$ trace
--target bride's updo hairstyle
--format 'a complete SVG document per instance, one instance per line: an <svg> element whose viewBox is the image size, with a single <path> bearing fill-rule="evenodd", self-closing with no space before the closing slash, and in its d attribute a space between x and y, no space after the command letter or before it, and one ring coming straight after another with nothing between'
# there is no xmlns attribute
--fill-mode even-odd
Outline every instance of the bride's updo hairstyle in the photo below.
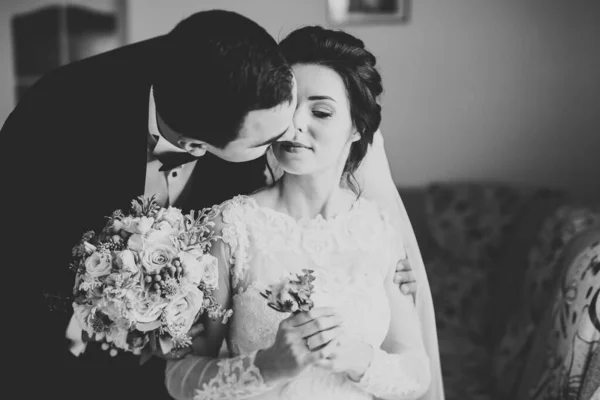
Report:
<svg viewBox="0 0 600 400"><path fill-rule="evenodd" d="M349 100L351 117L354 127L360 133L361 138L352 144L349 155L344 168L344 175L350 188L355 192L359 193L353 174L359 166L365 155L381 122L381 108L377 100L382 91L382 82L380 74L375 68L376 62L375 56L366 49L362 40L342 31L326 29L320 26L307 26L299 29L289 34L285 39L280 42L280 47L289 65L300 64L315 64L330 68L340 76L345 85Z"/></svg>

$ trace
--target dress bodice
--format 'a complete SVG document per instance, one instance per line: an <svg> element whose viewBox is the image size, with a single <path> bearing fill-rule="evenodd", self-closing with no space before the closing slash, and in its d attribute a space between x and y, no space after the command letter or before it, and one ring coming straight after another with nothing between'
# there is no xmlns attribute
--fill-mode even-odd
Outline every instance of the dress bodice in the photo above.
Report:
<svg viewBox="0 0 600 400"><path fill-rule="evenodd" d="M234 313L231 321L228 343L232 355L246 354L273 345L280 321L290 315L272 310L260 293L291 274L300 273L303 268L313 269L315 277L313 299L315 306L334 307L343 319L346 334L357 336L377 349L385 339L390 319L388 300L383 285L392 260L392 229L385 217L374 204L359 199L350 210L330 219L320 217L296 221L287 215L259 205L250 197L238 196L223 207L223 220L226 225L222 232L223 240L230 245L232 257L232 280ZM275 398L351 398L364 399L365 393L357 390L342 375L314 367L307 370L298 378L275 389Z"/></svg>

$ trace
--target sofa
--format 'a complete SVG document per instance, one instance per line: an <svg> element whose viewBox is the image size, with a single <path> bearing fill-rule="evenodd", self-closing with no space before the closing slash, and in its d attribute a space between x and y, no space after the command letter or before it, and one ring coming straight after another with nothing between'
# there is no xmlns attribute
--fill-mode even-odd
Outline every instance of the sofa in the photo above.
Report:
<svg viewBox="0 0 600 400"><path fill-rule="evenodd" d="M600 218L600 201L583 201L563 191L516 187L499 183L456 182L432 184L424 188L399 188L423 255L434 302L445 391L447 400L509 400L600 399Z"/></svg>

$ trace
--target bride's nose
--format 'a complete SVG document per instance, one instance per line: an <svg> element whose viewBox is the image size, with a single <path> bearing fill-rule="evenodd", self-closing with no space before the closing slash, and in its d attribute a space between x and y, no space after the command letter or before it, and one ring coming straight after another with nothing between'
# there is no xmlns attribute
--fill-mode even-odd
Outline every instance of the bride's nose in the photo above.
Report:
<svg viewBox="0 0 600 400"><path fill-rule="evenodd" d="M301 109L297 109L295 113L294 114L293 120L294 132L295 133L299 132L306 133L307 129L307 119L305 114Z"/></svg>

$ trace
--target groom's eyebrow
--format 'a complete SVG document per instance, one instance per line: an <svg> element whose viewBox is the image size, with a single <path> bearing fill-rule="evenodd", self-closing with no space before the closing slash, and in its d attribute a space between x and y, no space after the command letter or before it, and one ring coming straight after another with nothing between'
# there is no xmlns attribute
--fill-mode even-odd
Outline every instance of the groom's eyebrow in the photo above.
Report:
<svg viewBox="0 0 600 400"><path fill-rule="evenodd" d="M260 144L253 146L256 147L260 147L264 146L269 145L276 141L284 135L286 135L285 134L289 128L286 128L286 130L280 134L275 137L268 140Z"/></svg>

